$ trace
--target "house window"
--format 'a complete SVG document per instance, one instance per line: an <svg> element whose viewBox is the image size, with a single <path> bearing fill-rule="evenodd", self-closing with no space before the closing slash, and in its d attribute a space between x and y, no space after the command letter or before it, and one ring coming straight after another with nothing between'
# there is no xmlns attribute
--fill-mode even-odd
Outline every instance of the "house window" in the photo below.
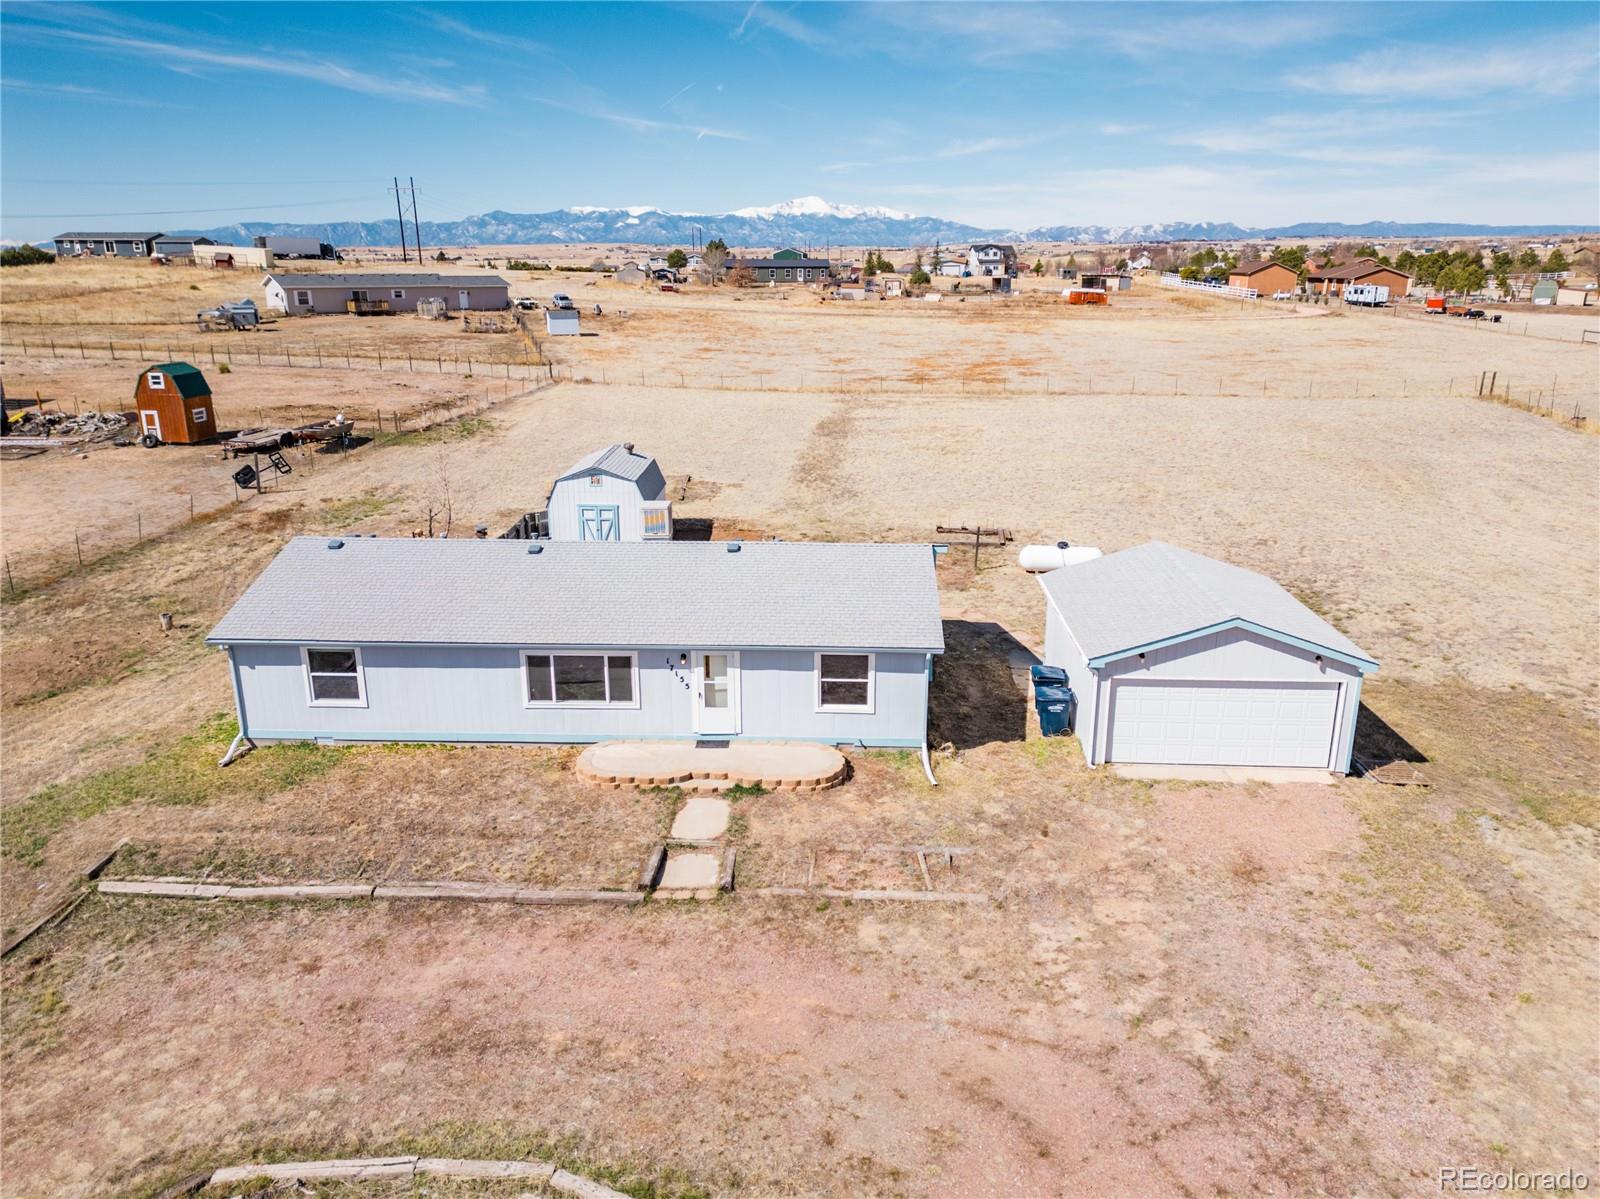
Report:
<svg viewBox="0 0 1600 1199"><path fill-rule="evenodd" d="M308 306L312 303L309 290L297 290L295 293L295 304L302 306Z"/></svg>
<svg viewBox="0 0 1600 1199"><path fill-rule="evenodd" d="M785 267L784 274L784 278L787 280L793 278L793 270Z"/></svg>
<svg viewBox="0 0 1600 1199"><path fill-rule="evenodd" d="M366 707L366 701L360 648L354 647L305 647L302 651L307 681L308 703L312 706L341 706Z"/></svg>
<svg viewBox="0 0 1600 1199"><path fill-rule="evenodd" d="M153 390L165 390L165 377L163 373L158 371L148 372L149 387Z"/></svg>
<svg viewBox="0 0 1600 1199"><path fill-rule="evenodd" d="M194 423L199 424L206 423L209 419L209 411L204 407L196 407L191 410L191 415Z"/></svg>
<svg viewBox="0 0 1600 1199"><path fill-rule="evenodd" d="M352 290L352 299L363 302L367 301L369 298L368 290L363 289Z"/></svg>
<svg viewBox="0 0 1600 1199"><path fill-rule="evenodd" d="M392 299L399 300L403 300L405 297L405 293L403 289L392 289L391 295Z"/></svg>
<svg viewBox="0 0 1600 1199"><path fill-rule="evenodd" d="M817 653L816 658L817 692L816 705L818 711L840 711L869 712L873 710L874 694L874 654Z"/></svg>
<svg viewBox="0 0 1600 1199"><path fill-rule="evenodd" d="M638 707L636 654L524 653L525 706Z"/></svg>

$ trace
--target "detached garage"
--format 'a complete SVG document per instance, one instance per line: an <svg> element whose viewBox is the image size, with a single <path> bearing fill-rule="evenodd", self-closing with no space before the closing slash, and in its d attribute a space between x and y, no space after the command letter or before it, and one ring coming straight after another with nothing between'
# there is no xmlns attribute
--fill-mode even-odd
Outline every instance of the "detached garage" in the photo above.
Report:
<svg viewBox="0 0 1600 1199"><path fill-rule="evenodd" d="M1253 572L1158 541L1040 575L1047 602L1045 662L1065 669L1077 699L1074 727L1089 763L1302 767L1348 774L1363 677L1378 668L1375 660L1272 580Z"/></svg>

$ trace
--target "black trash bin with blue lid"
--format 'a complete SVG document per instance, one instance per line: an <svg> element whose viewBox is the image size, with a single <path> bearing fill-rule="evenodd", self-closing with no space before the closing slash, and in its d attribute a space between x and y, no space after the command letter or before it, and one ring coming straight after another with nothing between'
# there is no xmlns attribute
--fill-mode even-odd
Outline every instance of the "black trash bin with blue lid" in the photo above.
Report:
<svg viewBox="0 0 1600 1199"><path fill-rule="evenodd" d="M1059 667L1040 664L1031 667L1035 706L1038 714L1042 736L1062 736L1071 731L1075 695L1069 685L1067 672Z"/></svg>

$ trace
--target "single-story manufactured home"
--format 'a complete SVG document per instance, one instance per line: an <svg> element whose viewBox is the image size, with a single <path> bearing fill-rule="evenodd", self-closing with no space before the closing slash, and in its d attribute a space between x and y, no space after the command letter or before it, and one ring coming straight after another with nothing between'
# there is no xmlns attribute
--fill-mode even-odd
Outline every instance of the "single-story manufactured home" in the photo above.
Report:
<svg viewBox="0 0 1600 1199"><path fill-rule="evenodd" d="M741 258L733 262L733 268L750 269L757 283L803 283L823 280L829 277L832 265L828 260L811 258L798 249L788 248L776 252L769 258Z"/></svg>
<svg viewBox="0 0 1600 1199"><path fill-rule="evenodd" d="M442 299L447 311L499 311L509 307L509 283L495 275L446 275L417 272L376 272L309 274L288 273L268 274L263 283L268 307L289 315L346 313L353 301L365 306L387 304L390 311L415 310L417 302L424 299Z"/></svg>
<svg viewBox="0 0 1600 1199"><path fill-rule="evenodd" d="M1349 773L1363 678L1379 665L1372 657L1277 584L1263 575L1160 542L1150 543L1038 576L1046 599L1045 662L1064 669L1078 702L1073 726L1089 763L1299 767Z"/></svg>
<svg viewBox="0 0 1600 1199"><path fill-rule="evenodd" d="M159 232L70 232L55 236L54 240L57 258L88 256L147 257L154 253L154 243L165 235Z"/></svg>
<svg viewBox="0 0 1600 1199"><path fill-rule="evenodd" d="M1270 261L1242 262L1229 272L1227 283L1232 287L1255 289L1259 295L1269 296L1282 292L1292 292L1298 289L1299 283L1298 273L1293 269L1281 263Z"/></svg>
<svg viewBox="0 0 1600 1199"><path fill-rule="evenodd" d="M929 545L758 542L574 543L491 539L349 538L293 538L241 596L206 639L229 655L240 733L235 744L286 741L585 743L618 738L799 740L841 745L926 747L929 681L935 656L944 650L933 550Z"/></svg>
<svg viewBox="0 0 1600 1199"><path fill-rule="evenodd" d="M653 457L637 452L633 442L609 445L580 459L555 480L546 501L549 537L567 541L619 541L672 540L672 503L667 499L664 475Z"/></svg>
<svg viewBox="0 0 1600 1199"><path fill-rule="evenodd" d="M1366 258L1349 263L1337 264L1309 270L1306 277L1307 289L1316 294L1342 296L1344 287L1352 285L1372 285L1389 287L1390 297L1398 299L1409 294L1412 276L1393 267L1385 265L1374 259Z"/></svg>

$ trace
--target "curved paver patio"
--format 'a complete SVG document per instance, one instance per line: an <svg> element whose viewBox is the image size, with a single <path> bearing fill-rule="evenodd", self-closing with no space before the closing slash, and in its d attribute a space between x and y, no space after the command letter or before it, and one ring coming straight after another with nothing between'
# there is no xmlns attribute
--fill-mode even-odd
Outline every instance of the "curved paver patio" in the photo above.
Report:
<svg viewBox="0 0 1600 1199"><path fill-rule="evenodd" d="M769 790L819 790L836 785L845 779L849 766L843 754L831 746L804 742L734 742L721 746L706 746L684 741L611 741L592 744L580 753L575 769L579 778L594 785L613 788L686 785L696 789L716 790L739 784L761 786Z"/></svg>

